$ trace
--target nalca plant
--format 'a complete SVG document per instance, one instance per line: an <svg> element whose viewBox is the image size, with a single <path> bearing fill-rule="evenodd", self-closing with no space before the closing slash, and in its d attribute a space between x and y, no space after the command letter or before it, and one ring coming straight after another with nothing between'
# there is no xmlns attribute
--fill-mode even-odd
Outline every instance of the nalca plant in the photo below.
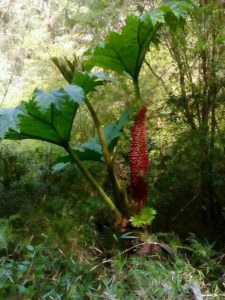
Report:
<svg viewBox="0 0 225 300"><path fill-rule="evenodd" d="M76 164L93 188L107 204L115 217L115 224L121 229L126 228L131 217L140 213L147 202L148 198L147 180L148 164L146 129L146 105L142 99L139 87L139 76L147 52L152 44L159 44L161 27L166 26L172 30L176 30L177 26L182 26L189 12L194 7L191 0L177 1L169 0L164 2L156 9L146 12L139 16L133 15L128 16L125 23L120 32L111 32L106 36L105 41L90 49L84 54L83 71L77 71L76 62L65 59L61 60L53 59L54 63L68 82L68 86L48 92L39 89L35 90L30 100L22 102L19 106L0 110L0 137L4 139L18 140L27 139L35 139L54 144L64 149L66 155L58 159L57 166L61 168L71 163ZM124 111L118 120L103 127L92 103L90 95L100 86L112 81L109 76L101 72L93 72L95 67L111 71L129 78L133 84L135 98L132 109ZM130 156L132 193L128 193L126 188L116 175L114 163L114 150L129 120L136 115L136 119L131 134L131 151ZM73 147L71 143L73 123L79 110L82 105L87 107L98 134L81 145ZM99 183L96 178L87 167L85 161L97 161L105 164L109 176L111 192L106 192ZM152 221L152 211L148 222Z"/></svg>

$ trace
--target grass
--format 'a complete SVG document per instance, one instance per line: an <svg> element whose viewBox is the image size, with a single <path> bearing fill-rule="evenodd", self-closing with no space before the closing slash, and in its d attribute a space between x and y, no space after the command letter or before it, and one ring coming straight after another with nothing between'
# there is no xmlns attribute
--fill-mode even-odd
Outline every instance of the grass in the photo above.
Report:
<svg viewBox="0 0 225 300"><path fill-rule="evenodd" d="M41 158L43 151L37 152L33 158L28 151L26 158L16 155L8 156L8 147L4 158L6 169L1 168L2 176L7 184L0 187L0 300L52 300L89 300L118 300L123 299L131 300L136 299L140 300L163 299L167 300L206 299L224 299L225 277L224 256L222 251L216 251L215 245L207 242L200 242L195 235L190 235L188 239L181 241L175 234L161 233L150 235L144 232L117 233L110 228L110 217L104 203L96 197L82 179L77 169L69 169L62 174L51 174L51 160L47 165L48 155ZM151 245L147 251L143 251L143 243ZM102 171L99 167L96 171L101 177ZM22 163L29 158L29 163ZM8 164L13 159L14 165Z"/></svg>
<svg viewBox="0 0 225 300"><path fill-rule="evenodd" d="M200 295L204 299L223 299L224 295L223 291L224 285L224 269L218 253L214 250L212 245L202 244L192 235L186 245L182 245L178 238L167 235L158 236L154 235L148 238L148 242L156 242L165 244L166 239L172 242L166 246L170 248L170 253L159 251L151 255L139 255L137 251L122 251L115 246L109 257L109 252L104 253L104 249L98 247L103 244L96 242L96 234L91 241L88 237L85 243L85 234L89 234L85 228L75 231L71 230L69 235L74 239L60 242L52 232L52 238L43 233L29 238L29 233L21 235L15 228L15 220L11 219L1 219L0 244L1 248L0 269L0 299L4 300L19 299L64 299L68 300L77 299L126 299L130 300L165 299L199 299ZM137 246L137 240L133 240L131 244ZM83 234L83 243L78 242ZM89 230L95 228L90 226ZM129 247L135 249L138 247Z"/></svg>

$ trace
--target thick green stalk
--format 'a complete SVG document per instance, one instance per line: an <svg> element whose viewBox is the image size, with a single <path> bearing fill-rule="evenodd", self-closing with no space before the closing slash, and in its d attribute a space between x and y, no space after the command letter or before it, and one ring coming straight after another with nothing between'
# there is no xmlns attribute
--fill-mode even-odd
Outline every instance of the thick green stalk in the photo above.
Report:
<svg viewBox="0 0 225 300"><path fill-rule="evenodd" d="M89 171L86 167L74 152L70 146L69 145L65 147L65 149L73 161L74 162L75 162L85 176L86 178L97 191L99 194L103 199L109 206L111 209L119 219L121 218L121 214L113 202L104 191L102 188Z"/></svg>
<svg viewBox="0 0 225 300"><path fill-rule="evenodd" d="M118 207L122 212L125 208L124 206L123 195L120 186L115 174L113 166L113 162L109 153L106 138L97 115L93 107L86 97L85 103L91 115L98 133L99 138L101 146L105 160L108 172L112 186L114 197Z"/></svg>
<svg viewBox="0 0 225 300"><path fill-rule="evenodd" d="M138 79L137 80L133 80L134 89L135 95L135 99L136 103L134 104L136 104L138 108L140 108L142 103L140 92L139 84Z"/></svg>

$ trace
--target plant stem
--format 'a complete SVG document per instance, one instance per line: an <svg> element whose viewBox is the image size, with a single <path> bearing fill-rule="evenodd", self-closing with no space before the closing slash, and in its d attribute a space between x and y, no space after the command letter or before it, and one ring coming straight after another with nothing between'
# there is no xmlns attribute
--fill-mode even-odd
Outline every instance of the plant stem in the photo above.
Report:
<svg viewBox="0 0 225 300"><path fill-rule="evenodd" d="M71 158L77 165L80 169L87 179L97 191L99 194L103 199L109 206L113 212L114 212L118 219L122 218L121 217L121 214L113 202L104 191L102 188L89 171L76 154L69 145L68 145L64 147L64 148Z"/></svg>
<svg viewBox="0 0 225 300"><path fill-rule="evenodd" d="M86 97L85 102L85 103L91 115L98 133L99 138L101 146L105 160L109 176L113 191L115 201L122 212L125 209L122 195L123 195L118 181L115 174L113 166L113 162L109 153L107 143L104 132L101 126L100 122L96 113L93 107Z"/></svg>
<svg viewBox="0 0 225 300"><path fill-rule="evenodd" d="M137 105L139 109L142 103L142 99L141 98L139 84L138 79L136 80L134 78L133 82L135 95L136 106Z"/></svg>

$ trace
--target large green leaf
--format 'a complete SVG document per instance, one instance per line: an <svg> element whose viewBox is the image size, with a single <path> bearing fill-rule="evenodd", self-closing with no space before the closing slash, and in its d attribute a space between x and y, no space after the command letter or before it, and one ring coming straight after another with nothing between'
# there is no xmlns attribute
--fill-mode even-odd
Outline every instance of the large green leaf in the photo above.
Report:
<svg viewBox="0 0 225 300"><path fill-rule="evenodd" d="M10 130L16 132L14 133L19 133L18 122L19 124L19 117L22 115L24 115L24 113L21 109L17 108L9 108L5 109L0 109L0 138L4 138Z"/></svg>
<svg viewBox="0 0 225 300"><path fill-rule="evenodd" d="M62 146L68 143L73 122L77 110L85 99L86 94L95 90L96 87L103 84L108 81L111 81L111 78L103 73L97 73L77 72L73 79L73 83L65 88L54 90L51 92L47 92L42 90L36 89L31 100L24 102L19 106L15 108L5 109L0 109L0 138L15 139L36 139L45 141ZM90 151L92 151L90 146Z"/></svg>
<svg viewBox="0 0 225 300"><path fill-rule="evenodd" d="M107 125L103 129L109 151L112 153L114 149L117 144L119 139L123 132L123 130L129 120L130 117L133 110L130 109L122 113L122 114L119 119L119 120ZM79 156L82 160L90 160L103 161L104 159L98 135L96 135L80 146L74 149Z"/></svg>
<svg viewBox="0 0 225 300"><path fill-rule="evenodd" d="M110 153L113 153L114 150L122 133L124 128L128 122L133 111L131 109L124 112L121 116L119 120L112 123L108 125L103 128L107 143ZM96 135L88 140L88 141L77 147L73 148L73 150L76 154L81 160L86 160L97 161L99 162L104 161L104 158L98 136ZM54 164L54 170L61 170L70 163L70 156L63 156L56 160Z"/></svg>
<svg viewBox="0 0 225 300"><path fill-rule="evenodd" d="M151 12L146 13L141 16L132 15L127 17L125 26L122 29L121 33L111 32L106 38L105 42L98 45L93 49L89 50L86 54L92 56L84 64L89 71L92 67L96 66L111 70L121 74L124 74L133 79L137 80L146 54L149 49L150 43L158 43L158 31L162 24L168 22L169 25L174 25L174 18L178 21L182 18L186 17L187 13L192 7L192 1L188 0L182 1L167 1L157 9Z"/></svg>
<svg viewBox="0 0 225 300"><path fill-rule="evenodd" d="M169 13L173 14L178 20L182 18L185 19L187 16L189 11L191 11L194 7L194 3L196 3L192 0L169 0L165 1L160 8L160 10L166 13L166 14ZM165 15L165 17L168 17L168 15Z"/></svg>
<svg viewBox="0 0 225 300"><path fill-rule="evenodd" d="M62 146L68 143L73 122L77 110L82 103L85 97L84 91L78 86L70 85L65 88L56 90L50 93L40 90L35 91L31 100L23 103L18 107L13 109L0 109L0 137L10 139L37 139L53 143Z"/></svg>
<svg viewBox="0 0 225 300"><path fill-rule="evenodd" d="M101 72L77 72L74 76L72 82L74 84L81 87L84 91L86 95L91 92L95 91L97 86L100 86L108 82L111 82L113 79L107 75Z"/></svg>

